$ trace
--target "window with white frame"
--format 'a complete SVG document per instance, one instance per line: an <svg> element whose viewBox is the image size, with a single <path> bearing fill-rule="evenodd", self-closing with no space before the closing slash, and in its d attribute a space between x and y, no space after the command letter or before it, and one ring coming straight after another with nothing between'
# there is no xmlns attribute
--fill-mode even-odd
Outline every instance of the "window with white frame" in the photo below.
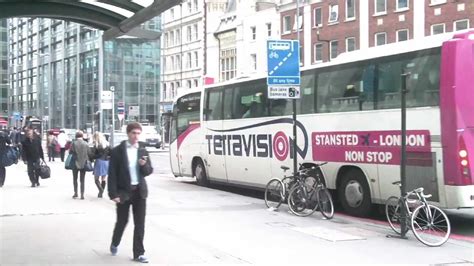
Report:
<svg viewBox="0 0 474 266"><path fill-rule="evenodd" d="M194 79L194 87L198 87L198 79Z"/></svg>
<svg viewBox="0 0 474 266"><path fill-rule="evenodd" d="M256 54L251 54L251 61L253 69L254 70L258 69L257 68L257 59Z"/></svg>
<svg viewBox="0 0 474 266"><path fill-rule="evenodd" d="M176 70L180 70L181 68L181 56L179 55L177 55L175 56L176 64L175 63Z"/></svg>
<svg viewBox="0 0 474 266"><path fill-rule="evenodd" d="M346 39L346 52L350 52L356 50L355 38L353 37L349 37L347 38Z"/></svg>
<svg viewBox="0 0 474 266"><path fill-rule="evenodd" d="M430 6L431 5L443 4L447 2L446 0L431 0L430 2Z"/></svg>
<svg viewBox="0 0 474 266"><path fill-rule="evenodd" d="M164 46L167 47L169 46L169 35L167 31L165 34L164 42Z"/></svg>
<svg viewBox="0 0 474 266"><path fill-rule="evenodd" d="M187 7L188 13L192 13L193 9L192 8L192 2L190 1L188 2L187 3Z"/></svg>
<svg viewBox="0 0 474 266"><path fill-rule="evenodd" d="M329 16L328 21L329 23L333 23L338 21L338 5L330 5L329 8Z"/></svg>
<svg viewBox="0 0 474 266"><path fill-rule="evenodd" d="M272 24L270 23L268 23L266 24L267 28L267 36L270 37L271 37L272 33Z"/></svg>
<svg viewBox="0 0 474 266"><path fill-rule="evenodd" d="M397 33L397 42L406 41L409 39L409 33L408 29L401 29L403 30L398 30Z"/></svg>
<svg viewBox="0 0 474 266"><path fill-rule="evenodd" d="M336 41L330 41L330 58L332 59L337 57L338 55L338 41L334 40Z"/></svg>
<svg viewBox="0 0 474 266"><path fill-rule="evenodd" d="M252 27L251 28L251 40L256 40L256 27L254 26Z"/></svg>
<svg viewBox="0 0 474 266"><path fill-rule="evenodd" d="M294 20L295 18L293 26L293 31L296 31L297 30L297 26L298 24L298 29L301 30L303 26L303 15L296 16L295 14Z"/></svg>
<svg viewBox="0 0 474 266"><path fill-rule="evenodd" d="M191 80L187 80L186 83L186 88L191 88Z"/></svg>
<svg viewBox="0 0 474 266"><path fill-rule="evenodd" d="M314 44L314 61L315 63L324 61L323 60L323 44L321 43L318 43Z"/></svg>
<svg viewBox="0 0 474 266"><path fill-rule="evenodd" d="M198 40L198 24L194 24L193 26L194 40Z"/></svg>
<svg viewBox="0 0 474 266"><path fill-rule="evenodd" d="M171 20L174 20L175 12L174 14L174 9L173 8L170 10L170 14Z"/></svg>
<svg viewBox="0 0 474 266"><path fill-rule="evenodd" d="M236 60L237 60L236 55L236 48L228 48L230 49L221 50L220 57L220 75L221 81L224 81L232 79L236 76L236 65L237 67Z"/></svg>
<svg viewBox="0 0 474 266"><path fill-rule="evenodd" d="M289 16L284 16L283 19L283 33L287 33L291 32L291 17Z"/></svg>
<svg viewBox="0 0 474 266"><path fill-rule="evenodd" d="M375 36L375 45L378 46L385 45L386 43L386 37L387 37L385 32L380 32L382 33L376 33Z"/></svg>
<svg viewBox="0 0 474 266"><path fill-rule="evenodd" d="M346 0L346 20L350 20L355 19L355 1L357 0Z"/></svg>
<svg viewBox="0 0 474 266"><path fill-rule="evenodd" d="M174 31L171 31L170 34L170 46L174 46L175 36L174 35Z"/></svg>
<svg viewBox="0 0 474 266"><path fill-rule="evenodd" d="M444 33L445 31L445 24L443 23L441 24L436 24L431 26L431 35L435 35Z"/></svg>
<svg viewBox="0 0 474 266"><path fill-rule="evenodd" d="M198 0L193 0L194 6L195 11L198 11Z"/></svg>
<svg viewBox="0 0 474 266"><path fill-rule="evenodd" d="M176 45L180 45L181 43L181 33L180 29L177 29L176 32Z"/></svg>
<svg viewBox="0 0 474 266"><path fill-rule="evenodd" d="M189 24L189 26L187 26L187 42L191 42L192 38L192 28Z"/></svg>
<svg viewBox="0 0 474 266"><path fill-rule="evenodd" d="M313 23L314 27L321 27L322 25L322 9L320 8L315 8L313 12Z"/></svg>
<svg viewBox="0 0 474 266"><path fill-rule="evenodd" d="M192 60L191 57L192 55L189 51L186 55L186 69L190 69L191 67Z"/></svg>
<svg viewBox="0 0 474 266"><path fill-rule="evenodd" d="M198 54L198 53L196 50L194 53L194 67L197 68L198 66L199 59Z"/></svg>
<svg viewBox="0 0 474 266"><path fill-rule="evenodd" d="M397 12L399 10L405 10L409 8L409 0L396 0L396 8Z"/></svg>
<svg viewBox="0 0 474 266"><path fill-rule="evenodd" d="M387 11L387 4L386 0L374 0L375 9L375 13L377 14L386 13Z"/></svg>
<svg viewBox="0 0 474 266"><path fill-rule="evenodd" d="M165 101L167 98L167 92L166 83L163 83L163 90L162 101Z"/></svg>
<svg viewBox="0 0 474 266"><path fill-rule="evenodd" d="M465 19L463 20L459 20L454 22L454 31L458 31L468 29L469 27L469 19Z"/></svg>

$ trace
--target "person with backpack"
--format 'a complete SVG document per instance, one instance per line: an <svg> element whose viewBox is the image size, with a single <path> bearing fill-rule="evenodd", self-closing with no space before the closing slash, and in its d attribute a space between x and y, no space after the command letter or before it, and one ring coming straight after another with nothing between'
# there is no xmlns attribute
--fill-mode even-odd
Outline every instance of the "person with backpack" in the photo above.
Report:
<svg viewBox="0 0 474 266"><path fill-rule="evenodd" d="M53 161L54 163L55 159L55 153L56 145L58 144L56 136L51 132L50 132L47 139L47 143L48 155L49 162Z"/></svg>

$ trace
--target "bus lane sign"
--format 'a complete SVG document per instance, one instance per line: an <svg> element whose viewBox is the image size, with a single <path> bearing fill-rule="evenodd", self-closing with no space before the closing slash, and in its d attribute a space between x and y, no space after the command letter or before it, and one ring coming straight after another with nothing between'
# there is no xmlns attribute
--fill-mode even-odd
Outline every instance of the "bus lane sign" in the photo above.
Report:
<svg viewBox="0 0 474 266"><path fill-rule="evenodd" d="M314 132L312 134L312 152L314 161L344 162L376 164L399 165L401 162L401 131L393 130L391 131L376 131ZM418 156L412 156L411 164L426 164L426 159L431 160L431 139L429 130L408 130L406 138L407 148L407 153L416 154Z"/></svg>

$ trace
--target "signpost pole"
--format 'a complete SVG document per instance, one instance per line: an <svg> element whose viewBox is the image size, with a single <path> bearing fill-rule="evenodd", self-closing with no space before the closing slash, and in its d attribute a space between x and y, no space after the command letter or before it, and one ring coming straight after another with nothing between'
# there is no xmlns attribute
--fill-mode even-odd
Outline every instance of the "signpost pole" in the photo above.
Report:
<svg viewBox="0 0 474 266"><path fill-rule="evenodd" d="M294 97L292 100L293 118L293 151L292 149L293 155L293 171L296 176L298 165L297 158L297 113L296 100ZM297 0L296 3L296 25L298 46L297 49L299 55L300 43L299 45L300 37L300 27L299 23L300 17L299 0ZM298 65L300 62L298 57L298 59Z"/></svg>
<svg viewBox="0 0 474 266"><path fill-rule="evenodd" d="M402 76L401 99L401 163L400 167L401 167L400 171L401 185L400 187L401 197L405 196L406 190L406 104L407 84L407 79L410 75L410 72L405 72ZM406 218L408 214L408 210L406 210L405 204L401 204L402 208L401 209L401 216L402 218L400 222L401 226L401 238L406 238L407 224L407 220Z"/></svg>
<svg viewBox="0 0 474 266"><path fill-rule="evenodd" d="M115 88L116 87L112 86L110 87L110 91L112 91L112 124L111 139L110 138L112 146L114 145L114 139L115 121Z"/></svg>

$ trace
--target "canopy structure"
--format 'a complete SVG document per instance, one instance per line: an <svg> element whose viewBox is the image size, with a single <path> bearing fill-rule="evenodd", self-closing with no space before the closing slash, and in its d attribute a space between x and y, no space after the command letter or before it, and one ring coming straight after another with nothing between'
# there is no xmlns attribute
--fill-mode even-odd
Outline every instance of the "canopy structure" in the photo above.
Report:
<svg viewBox="0 0 474 266"><path fill-rule="evenodd" d="M138 26L143 23L160 14L175 5L180 4L181 0L0 0L0 18L23 17L36 17L67 20L79 23L105 31L104 34L104 40L109 40L124 35L129 35L141 38L150 39L155 39L159 37L159 33L142 29Z"/></svg>

